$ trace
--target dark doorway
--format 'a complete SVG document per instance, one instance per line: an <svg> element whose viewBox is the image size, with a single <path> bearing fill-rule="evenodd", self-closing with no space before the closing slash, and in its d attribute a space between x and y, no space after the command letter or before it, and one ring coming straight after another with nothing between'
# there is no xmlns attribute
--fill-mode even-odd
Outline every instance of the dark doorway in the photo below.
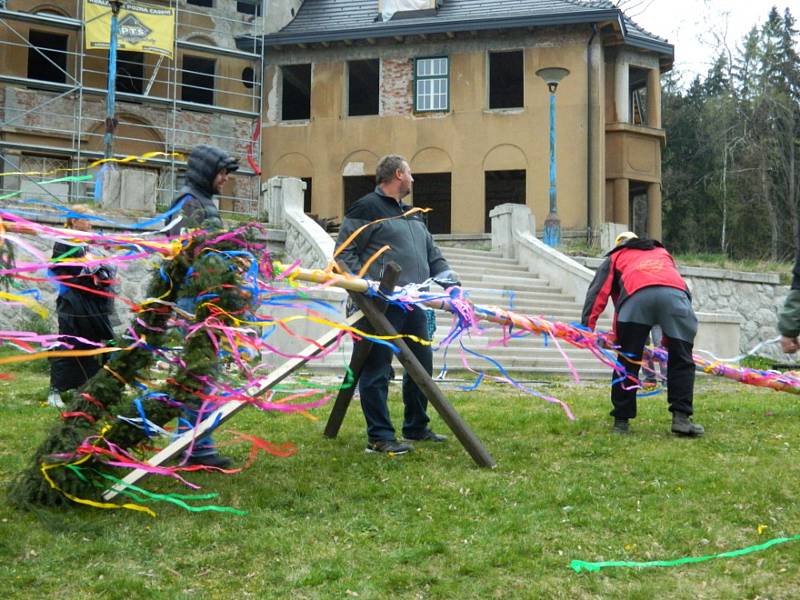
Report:
<svg viewBox="0 0 800 600"><path fill-rule="evenodd" d="M312 177L304 177L300 179L306 184L304 192L304 209L303 209L305 213L311 213L312 209Z"/></svg>
<svg viewBox="0 0 800 600"><path fill-rule="evenodd" d="M490 211L501 204L508 203L526 204L526 170L503 170L501 171L485 171L485 232L491 232L491 220L489 215Z"/></svg>
<svg viewBox="0 0 800 600"><path fill-rule="evenodd" d="M449 234L451 230L451 173L434 173L430 174L414 174L413 195L413 203L415 207L426 208L432 208L430 212L424 213L430 232L437 234Z"/></svg>
<svg viewBox="0 0 800 600"><path fill-rule="evenodd" d="M629 184L629 208L630 222L628 225L632 231L642 238L648 237L648 198L647 194L648 186L647 182L635 181L631 180Z"/></svg>
<svg viewBox="0 0 800 600"><path fill-rule="evenodd" d="M352 204L365 195L375 190L376 185L374 176L343 176L344 190L344 211L346 212Z"/></svg>

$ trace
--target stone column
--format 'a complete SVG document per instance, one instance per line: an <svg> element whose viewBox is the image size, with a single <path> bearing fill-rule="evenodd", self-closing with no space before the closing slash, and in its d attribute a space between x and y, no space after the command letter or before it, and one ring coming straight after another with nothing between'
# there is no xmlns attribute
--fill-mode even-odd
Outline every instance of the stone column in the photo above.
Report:
<svg viewBox="0 0 800 600"><path fill-rule="evenodd" d="M613 218L615 223L620 223L630 227L629 200L629 180L625 178L614 179Z"/></svg>
<svg viewBox="0 0 800 600"><path fill-rule="evenodd" d="M615 65L615 99L616 121L620 123L630 123L630 117L629 64L620 56L618 56Z"/></svg>
<svg viewBox="0 0 800 600"><path fill-rule="evenodd" d="M535 219L528 205L505 203L496 207L490 211L492 248L501 251L505 258L515 258L515 233L519 234L526 233L535 237Z"/></svg>
<svg viewBox="0 0 800 600"><path fill-rule="evenodd" d="M647 192L648 206L648 237L661 241L662 236L662 203L661 182L649 183Z"/></svg>
<svg viewBox="0 0 800 600"><path fill-rule="evenodd" d="M652 128L661 128L661 91L660 72L658 68L648 70L647 95L647 104L648 126Z"/></svg>

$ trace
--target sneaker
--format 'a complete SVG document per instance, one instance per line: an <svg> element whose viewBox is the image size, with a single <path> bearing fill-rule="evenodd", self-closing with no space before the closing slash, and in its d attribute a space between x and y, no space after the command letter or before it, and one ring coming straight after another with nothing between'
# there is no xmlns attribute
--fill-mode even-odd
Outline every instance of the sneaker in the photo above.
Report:
<svg viewBox="0 0 800 600"><path fill-rule="evenodd" d="M704 427L701 425L693 423L689 415L681 412L673 412L671 431L676 434L689 437L696 437L704 435Z"/></svg>
<svg viewBox="0 0 800 600"><path fill-rule="evenodd" d="M62 399L59 392L55 388L51 388L48 395L47 404L50 406L57 408L65 408L65 404Z"/></svg>
<svg viewBox="0 0 800 600"><path fill-rule="evenodd" d="M413 437L404 435L403 438L405 441L416 442L444 442L448 440L447 436L437 434L430 429L426 429L421 436L417 437Z"/></svg>
<svg viewBox="0 0 800 600"><path fill-rule="evenodd" d="M365 450L368 453L383 453L389 455L389 456L405 454L414 450L412 446L408 444L398 442L397 440L377 440L369 442Z"/></svg>
<svg viewBox="0 0 800 600"><path fill-rule="evenodd" d="M618 434L630 434L629 419L615 418L613 427L611 432Z"/></svg>
<svg viewBox="0 0 800 600"><path fill-rule="evenodd" d="M229 468L233 463L231 458L218 454L210 454L212 455L197 456L193 455L188 458L185 465L197 465L213 467L224 469Z"/></svg>

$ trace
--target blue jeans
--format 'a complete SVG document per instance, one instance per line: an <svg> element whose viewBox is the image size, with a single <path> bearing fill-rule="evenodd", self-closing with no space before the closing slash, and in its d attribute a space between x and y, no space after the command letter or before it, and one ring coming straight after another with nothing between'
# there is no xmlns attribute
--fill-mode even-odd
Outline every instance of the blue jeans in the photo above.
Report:
<svg viewBox="0 0 800 600"><path fill-rule="evenodd" d="M362 408L366 420L368 440L372 441L396 439L395 430L390 418L387 401L389 380L391 372L392 349L380 344L374 344L364 364L358 383ZM412 379L405 372L403 380L404 421L402 431L405 437L420 437L426 430L430 419L426 413L427 399ZM419 308L408 311L395 306L388 306L386 317L398 333L414 335L422 339L428 339L428 324L425 311ZM409 348L430 375L432 371L432 352L431 347L406 339Z"/></svg>

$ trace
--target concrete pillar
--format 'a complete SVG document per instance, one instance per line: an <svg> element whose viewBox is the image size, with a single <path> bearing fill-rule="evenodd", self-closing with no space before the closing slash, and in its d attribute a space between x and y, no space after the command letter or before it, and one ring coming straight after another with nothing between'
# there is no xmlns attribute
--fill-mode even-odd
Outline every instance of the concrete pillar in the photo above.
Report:
<svg viewBox="0 0 800 600"><path fill-rule="evenodd" d="M492 249L501 250L504 257L509 258L515 258L515 234L529 234L535 238L535 219L530 209L527 205L511 203L504 203L491 210L489 214L491 226Z"/></svg>
<svg viewBox="0 0 800 600"><path fill-rule="evenodd" d="M269 179L262 187L262 193L259 199L258 216L259 221L267 222L277 227L284 227L286 220L285 212L290 211L303 214L304 191L307 185L302 180L292 177L276 176Z"/></svg>
<svg viewBox="0 0 800 600"><path fill-rule="evenodd" d="M614 196L613 200L614 214L614 223L624 223L628 228L630 227L629 200L629 180L625 178L614 179Z"/></svg>
<svg viewBox="0 0 800 600"><path fill-rule="evenodd" d="M630 117L629 82L629 65L623 58L618 56L615 65L615 99L616 121L622 123L630 123Z"/></svg>
<svg viewBox="0 0 800 600"><path fill-rule="evenodd" d="M662 240L662 196L660 183L650 183L647 191L648 207L648 236L653 239Z"/></svg>
<svg viewBox="0 0 800 600"><path fill-rule="evenodd" d="M652 69L648 72L647 94L647 104L648 126L654 128L661 128L661 91L660 72L658 68Z"/></svg>

